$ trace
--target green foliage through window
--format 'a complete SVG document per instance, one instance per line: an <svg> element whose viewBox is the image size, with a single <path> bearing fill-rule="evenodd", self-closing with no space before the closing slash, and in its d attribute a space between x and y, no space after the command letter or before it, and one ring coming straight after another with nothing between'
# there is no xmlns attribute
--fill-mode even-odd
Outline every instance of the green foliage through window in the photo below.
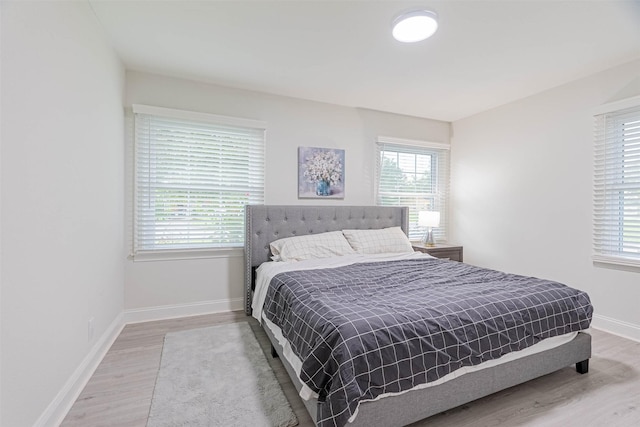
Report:
<svg viewBox="0 0 640 427"><path fill-rule="evenodd" d="M264 203L264 129L231 124L179 119L159 115L135 113L135 208L134 253L149 251L236 247L244 245L244 205Z"/></svg>
<svg viewBox="0 0 640 427"><path fill-rule="evenodd" d="M410 206L410 224L409 237L413 240L419 240L426 231L418 226L418 212L424 210L439 211L441 215L441 226L435 230L436 239L442 241L446 240L446 212L448 192L448 149L424 147L397 144L379 143L378 148L377 198L377 205Z"/></svg>

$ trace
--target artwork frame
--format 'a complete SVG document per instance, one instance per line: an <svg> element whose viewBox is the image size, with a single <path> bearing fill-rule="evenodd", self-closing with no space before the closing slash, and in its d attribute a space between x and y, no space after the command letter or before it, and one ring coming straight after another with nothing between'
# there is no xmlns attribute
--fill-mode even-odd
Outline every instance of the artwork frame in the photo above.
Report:
<svg viewBox="0 0 640 427"><path fill-rule="evenodd" d="M345 150L332 148L306 147L298 147L298 199L344 199L345 189Z"/></svg>

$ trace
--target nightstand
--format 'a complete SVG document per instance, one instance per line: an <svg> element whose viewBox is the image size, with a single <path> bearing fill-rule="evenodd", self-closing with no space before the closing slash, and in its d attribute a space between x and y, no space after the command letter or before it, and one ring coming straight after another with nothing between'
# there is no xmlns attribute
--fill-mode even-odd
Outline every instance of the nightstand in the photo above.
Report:
<svg viewBox="0 0 640 427"><path fill-rule="evenodd" d="M437 258L446 259L450 259L448 260L463 262L463 247L459 246L442 244L437 244L434 246L427 246L422 243L418 242L412 242L413 250L427 253Z"/></svg>

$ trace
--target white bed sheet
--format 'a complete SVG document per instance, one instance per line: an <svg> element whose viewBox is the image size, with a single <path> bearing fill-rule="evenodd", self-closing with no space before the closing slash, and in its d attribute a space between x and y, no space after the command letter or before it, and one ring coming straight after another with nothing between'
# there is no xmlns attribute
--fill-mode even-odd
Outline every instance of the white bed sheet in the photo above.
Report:
<svg viewBox="0 0 640 427"><path fill-rule="evenodd" d="M336 267L363 262L385 261L418 258L433 258L425 253L416 252L400 254L384 254L366 255L358 254L339 257L309 260L294 262L271 262L263 263L256 271L256 285L252 304L253 316L268 328L283 348L282 356L290 363L299 379L302 363L294 353L289 343L284 337L279 327L267 319L263 317L262 309L270 281L277 274L288 271L321 269L322 268ZM419 385L411 389L400 392L382 394L371 400L377 400L389 396L402 394L410 391L438 385L470 372L492 367L563 345L574 339L579 332L573 332L564 335L548 338L534 345L522 350L509 353L497 359L487 361L478 365L463 367L435 381ZM304 384L299 395L306 400L319 396Z"/></svg>

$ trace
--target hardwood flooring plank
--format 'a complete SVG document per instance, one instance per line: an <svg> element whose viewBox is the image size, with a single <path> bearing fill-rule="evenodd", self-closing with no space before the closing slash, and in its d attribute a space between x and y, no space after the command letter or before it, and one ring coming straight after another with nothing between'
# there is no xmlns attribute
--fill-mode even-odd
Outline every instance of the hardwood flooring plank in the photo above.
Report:
<svg viewBox="0 0 640 427"><path fill-rule="evenodd" d="M593 355L588 374L580 375L570 367L445 412L413 424L412 427L545 426L585 426L630 427L640 425L640 343L597 330L592 330ZM165 333L242 321L248 321L275 375L300 422L300 427L312 427L313 423L279 359L271 357L269 339L255 320L238 311L233 312L133 324L127 325L116 340L62 423L62 427L145 427L160 362Z"/></svg>

